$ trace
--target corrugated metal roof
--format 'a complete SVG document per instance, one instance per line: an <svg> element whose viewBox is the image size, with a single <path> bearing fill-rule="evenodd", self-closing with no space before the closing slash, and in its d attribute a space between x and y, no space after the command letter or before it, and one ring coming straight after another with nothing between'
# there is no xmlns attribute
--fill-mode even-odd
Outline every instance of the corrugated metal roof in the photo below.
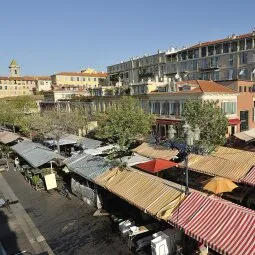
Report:
<svg viewBox="0 0 255 255"><path fill-rule="evenodd" d="M97 140L84 137L81 137L78 141L79 145L80 143L83 149L93 149L99 147L102 143L101 141Z"/></svg>
<svg viewBox="0 0 255 255"><path fill-rule="evenodd" d="M116 168L107 171L101 175L97 177L94 181L98 184L104 187L113 193L125 200L134 205L145 212L158 218L166 220L170 216L172 212L179 204L185 196L184 192L180 189L176 188L176 184L172 186L170 181L167 183L162 181L160 178L138 171L131 170L125 169L121 170Z"/></svg>
<svg viewBox="0 0 255 255"><path fill-rule="evenodd" d="M209 155L203 156L202 155L190 154L189 156L188 165L189 169L191 169L197 172L199 172L213 176L217 176L224 177L230 179L234 181L238 181L244 176L248 173L251 167L250 163L244 162L235 162L235 161Z"/></svg>
<svg viewBox="0 0 255 255"><path fill-rule="evenodd" d="M92 155L97 155L104 154L109 150L114 149L112 148L117 148L118 146L113 144L109 144L109 145L104 146L92 149L90 149L84 150L84 153Z"/></svg>
<svg viewBox="0 0 255 255"><path fill-rule="evenodd" d="M7 131L1 131L0 134L0 142L4 144L7 144L12 142L18 139L19 138L21 137L17 134Z"/></svg>
<svg viewBox="0 0 255 255"><path fill-rule="evenodd" d="M178 154L178 150L172 150L168 148L165 148L161 146L147 143L142 143L141 145L134 149L133 148L133 152L135 152L143 156L152 158L156 158L171 159L177 155Z"/></svg>
<svg viewBox="0 0 255 255"><path fill-rule="evenodd" d="M111 168L111 164L104 159L104 158L83 153L84 154L79 154L72 157L64 161L68 168L70 170L85 178L92 180L99 175L103 173Z"/></svg>
<svg viewBox="0 0 255 255"><path fill-rule="evenodd" d="M147 162L151 160L150 158L142 156L138 154L134 153L134 154L130 156L126 156L121 158L121 161L127 164L127 166L131 166L141 163Z"/></svg>
<svg viewBox="0 0 255 255"><path fill-rule="evenodd" d="M34 143L30 141L23 141L19 143L13 146L12 145L12 149L28 162L30 165L36 168L45 164L54 159L62 159L64 158L60 155L45 147L40 144Z"/></svg>

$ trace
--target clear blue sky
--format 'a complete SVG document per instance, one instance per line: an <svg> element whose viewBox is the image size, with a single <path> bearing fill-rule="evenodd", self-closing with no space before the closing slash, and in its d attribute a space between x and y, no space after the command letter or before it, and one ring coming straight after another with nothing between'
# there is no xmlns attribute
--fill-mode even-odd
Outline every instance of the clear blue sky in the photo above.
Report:
<svg viewBox="0 0 255 255"><path fill-rule="evenodd" d="M154 1L150 0L53 0L14 0L10 1L1 1L0 9L1 13L0 18L0 75L7 75L9 62L14 58L22 66L22 75L46 75L61 71L78 71L82 68L90 66L99 70L106 70L107 66L132 57L155 52L159 49L164 50L172 46L190 45L198 42L217 39L234 33L239 34L250 32L255 25L254 19L255 1L249 0L238 1L222 0L207 1L203 0L187 0L183 1L161 0Z"/></svg>

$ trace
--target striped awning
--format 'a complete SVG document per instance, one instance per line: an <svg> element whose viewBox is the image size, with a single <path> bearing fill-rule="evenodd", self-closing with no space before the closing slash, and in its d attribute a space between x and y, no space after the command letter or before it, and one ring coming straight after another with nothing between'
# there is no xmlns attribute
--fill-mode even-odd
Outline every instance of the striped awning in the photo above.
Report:
<svg viewBox="0 0 255 255"><path fill-rule="evenodd" d="M242 182L249 185L254 186L255 186L255 167L253 167L250 171L245 177L241 178L241 182Z"/></svg>
<svg viewBox="0 0 255 255"><path fill-rule="evenodd" d="M192 192L175 211L169 221L176 226L184 229L185 233L200 242L221 254L234 255L255 255L255 211L243 207L227 201L215 196L207 196L201 193L196 192Z"/></svg>
<svg viewBox="0 0 255 255"><path fill-rule="evenodd" d="M128 169L119 169L115 168L107 171L102 174L94 179L94 182L120 197L141 210L159 219L167 220L171 215L173 210L177 207L184 197L185 195L179 184L177 189L177 184L169 182L162 182L162 179L142 172Z"/></svg>
<svg viewBox="0 0 255 255"><path fill-rule="evenodd" d="M168 148L165 148L165 147L153 144L145 143L145 142L131 151L135 152L140 155L151 158L160 158L169 160L173 158L178 154L178 150L172 150Z"/></svg>

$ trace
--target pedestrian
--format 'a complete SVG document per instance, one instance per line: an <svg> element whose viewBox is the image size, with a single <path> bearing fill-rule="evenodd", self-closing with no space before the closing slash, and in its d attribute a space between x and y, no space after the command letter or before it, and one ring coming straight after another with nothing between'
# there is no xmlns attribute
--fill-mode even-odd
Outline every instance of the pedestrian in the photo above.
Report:
<svg viewBox="0 0 255 255"><path fill-rule="evenodd" d="M11 212L12 212L10 206L10 201L8 198L5 202L5 205L8 211Z"/></svg>
<svg viewBox="0 0 255 255"><path fill-rule="evenodd" d="M17 156L14 161L14 171L19 170L20 164L19 159Z"/></svg>

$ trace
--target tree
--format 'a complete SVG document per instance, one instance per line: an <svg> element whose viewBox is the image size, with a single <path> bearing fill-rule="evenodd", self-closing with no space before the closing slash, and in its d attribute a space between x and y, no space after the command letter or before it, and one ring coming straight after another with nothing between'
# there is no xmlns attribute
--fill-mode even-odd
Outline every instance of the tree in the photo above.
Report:
<svg viewBox="0 0 255 255"><path fill-rule="evenodd" d="M19 96L15 97L6 99L2 99L0 102L1 111L0 116L0 122L4 124L11 124L13 127L14 133L15 131L15 125L19 125L20 122L23 117L37 111L38 108L35 101L31 96Z"/></svg>
<svg viewBox="0 0 255 255"><path fill-rule="evenodd" d="M215 146L220 145L225 143L226 138L225 136L228 124L228 121L223 111L218 105L218 101L210 101L194 100L190 100L185 102L183 112L182 114L184 118L193 129L197 123L201 131L200 138L203 145L210 146Z"/></svg>
<svg viewBox="0 0 255 255"><path fill-rule="evenodd" d="M88 122L88 116L85 110L78 108L73 111L69 112L62 112L58 110L49 110L44 112L40 115L36 115L30 116L26 118L23 118L23 130L27 130L31 133L32 131L36 131L37 135L44 137L47 135L55 139L57 143L57 149L60 153L60 147L59 142L61 138L68 133L74 134L77 133L79 128L83 128L87 126Z"/></svg>
<svg viewBox="0 0 255 255"><path fill-rule="evenodd" d="M113 106L108 108L106 113L98 114L97 118L98 122L98 127L96 131L96 136L99 138L106 139L111 142L117 143L119 146L121 151L125 151L129 149L132 142L141 137L148 134L150 131L153 123L154 117L151 115L144 112L140 105L138 100L128 96L129 97L123 97Z"/></svg>

